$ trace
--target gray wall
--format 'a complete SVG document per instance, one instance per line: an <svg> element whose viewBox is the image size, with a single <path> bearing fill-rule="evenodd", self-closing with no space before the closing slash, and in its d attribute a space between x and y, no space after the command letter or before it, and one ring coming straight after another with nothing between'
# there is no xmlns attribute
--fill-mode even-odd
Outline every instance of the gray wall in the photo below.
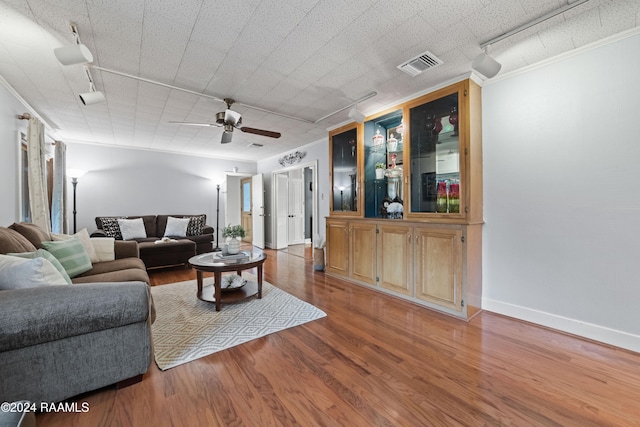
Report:
<svg viewBox="0 0 640 427"><path fill-rule="evenodd" d="M244 171L255 172L255 162L231 162L224 160L162 152L83 144L68 144L67 153L67 164L69 169L83 169L88 171L79 181L77 188L78 229L87 227L90 232L95 229L94 217L104 215L186 214L206 213L208 224L215 226L216 218L216 184L221 183L220 225L225 224L224 210L225 190L225 171L235 166Z"/></svg>
<svg viewBox="0 0 640 427"><path fill-rule="evenodd" d="M17 119L16 116L25 112L25 107L8 91L6 87L0 84L0 226L8 226L18 219L19 212L18 183L18 134L20 130L26 133L27 122Z"/></svg>
<svg viewBox="0 0 640 427"><path fill-rule="evenodd" d="M640 54L640 34L483 86L484 213L485 217L483 257L483 307L488 309L640 351L640 324L635 302L640 300L640 280L635 268L640 252L640 166Z"/></svg>

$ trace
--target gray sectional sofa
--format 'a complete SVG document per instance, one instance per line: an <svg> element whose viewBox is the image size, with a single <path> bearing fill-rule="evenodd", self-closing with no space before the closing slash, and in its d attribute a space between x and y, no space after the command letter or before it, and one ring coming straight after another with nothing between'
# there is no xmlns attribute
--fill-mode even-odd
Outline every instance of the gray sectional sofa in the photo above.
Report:
<svg viewBox="0 0 640 427"><path fill-rule="evenodd" d="M80 394L114 384L126 384L139 380L148 369L152 359L151 324L155 316L145 267L141 260L133 255L137 254L137 244L133 242L115 242L115 260L94 263L90 270L72 279L72 285L56 285L6 290L0 290L0 401L58 402ZM40 239L47 239L47 233L32 225L21 223L8 228L0 227L0 254L36 251Z"/></svg>

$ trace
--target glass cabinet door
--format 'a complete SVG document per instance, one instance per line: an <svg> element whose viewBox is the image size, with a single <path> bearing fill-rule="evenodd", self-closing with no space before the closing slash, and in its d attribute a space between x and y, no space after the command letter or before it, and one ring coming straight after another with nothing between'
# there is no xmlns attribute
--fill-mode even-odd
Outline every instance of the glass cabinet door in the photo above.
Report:
<svg viewBox="0 0 640 427"><path fill-rule="evenodd" d="M421 213L456 214L460 212L460 138L458 130L459 94L456 90L456 92L422 104L409 109L410 137L410 213Z"/></svg>
<svg viewBox="0 0 640 427"><path fill-rule="evenodd" d="M364 122L364 129L364 213L366 218L376 218L403 219L403 160L404 134L403 113L402 108Z"/></svg>
<svg viewBox="0 0 640 427"><path fill-rule="evenodd" d="M353 213L358 211L358 182L357 169L358 165L357 132L357 127L350 129L331 135L331 140L330 144L332 161L332 202L331 206L333 212L349 212Z"/></svg>

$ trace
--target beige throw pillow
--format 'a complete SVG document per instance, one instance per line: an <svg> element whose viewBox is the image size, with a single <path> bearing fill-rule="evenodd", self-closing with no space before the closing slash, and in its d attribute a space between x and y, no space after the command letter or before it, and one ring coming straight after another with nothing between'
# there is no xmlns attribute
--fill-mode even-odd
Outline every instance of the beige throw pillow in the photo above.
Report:
<svg viewBox="0 0 640 427"><path fill-rule="evenodd" d="M92 263L98 262L97 255L88 232L86 228L84 228L73 235L63 234L58 234L52 233L51 236L53 241L62 241L70 239L74 237L78 238L82 243Z"/></svg>
<svg viewBox="0 0 640 427"><path fill-rule="evenodd" d="M97 262L111 261L115 260L115 238L109 237L94 237L90 239L96 254Z"/></svg>
<svg viewBox="0 0 640 427"><path fill-rule="evenodd" d="M40 257L29 259L6 255L0 255L0 290L20 289L53 285L68 285L64 278L49 261L44 258Z"/></svg>

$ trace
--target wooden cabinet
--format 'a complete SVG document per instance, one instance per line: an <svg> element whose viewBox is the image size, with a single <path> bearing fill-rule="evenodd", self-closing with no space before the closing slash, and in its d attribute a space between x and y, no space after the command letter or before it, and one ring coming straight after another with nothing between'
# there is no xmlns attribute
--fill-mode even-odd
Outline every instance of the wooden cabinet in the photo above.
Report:
<svg viewBox="0 0 640 427"><path fill-rule="evenodd" d="M351 123L329 133L329 146L333 187L330 214L327 220L327 272L399 297L466 319L480 311L482 288L482 172L481 109L480 87L471 80L465 80L367 117L362 124ZM375 174L375 168L385 165L384 177ZM349 194L346 203L347 188L355 191Z"/></svg>
<svg viewBox="0 0 640 427"><path fill-rule="evenodd" d="M349 226L350 234L349 244L350 244L349 254L350 266L350 272L349 277L366 284L376 285L376 224L368 222L355 222L351 221Z"/></svg>
<svg viewBox="0 0 640 427"><path fill-rule="evenodd" d="M379 234L378 246L379 250L379 257L378 262L379 270L378 274L379 284L381 288L408 296L413 296L413 277L412 273L413 261L413 252L411 243L412 227L391 222L392 223L383 223L378 226Z"/></svg>
<svg viewBox="0 0 640 427"><path fill-rule="evenodd" d="M462 231L458 229L448 229L428 227L415 229L415 295L418 299L457 311L462 311L462 272L463 268L462 257L462 242L463 238Z"/></svg>
<svg viewBox="0 0 640 427"><path fill-rule="evenodd" d="M349 236L349 225L347 221L343 220L339 221L327 219L326 224L326 263L325 268L328 273L332 273L347 277L349 273L349 246L348 242Z"/></svg>

